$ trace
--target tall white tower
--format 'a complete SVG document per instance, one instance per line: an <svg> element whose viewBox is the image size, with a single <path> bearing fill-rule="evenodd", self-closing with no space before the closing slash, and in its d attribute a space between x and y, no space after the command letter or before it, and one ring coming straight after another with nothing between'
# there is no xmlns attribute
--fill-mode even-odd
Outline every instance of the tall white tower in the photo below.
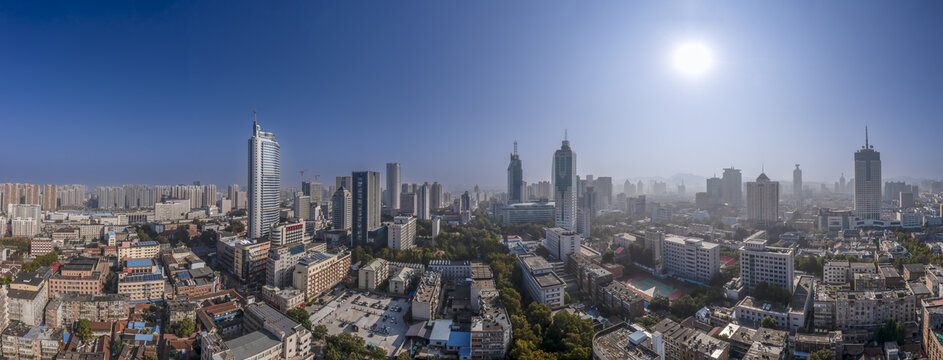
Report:
<svg viewBox="0 0 943 360"><path fill-rule="evenodd" d="M267 237L271 230L271 226L279 221L280 158L280 147L273 133L263 132L254 118L253 127L253 135L249 140L248 207L248 236L252 238Z"/></svg>

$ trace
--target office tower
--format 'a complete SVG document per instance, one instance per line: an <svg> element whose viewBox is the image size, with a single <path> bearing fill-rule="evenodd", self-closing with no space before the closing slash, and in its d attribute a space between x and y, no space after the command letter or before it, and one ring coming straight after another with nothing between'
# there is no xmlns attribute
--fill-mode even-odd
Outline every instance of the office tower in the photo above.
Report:
<svg viewBox="0 0 943 360"><path fill-rule="evenodd" d="M636 193L639 195L645 195L644 186L643 181L639 180L636 185Z"/></svg>
<svg viewBox="0 0 943 360"><path fill-rule="evenodd" d="M442 185L435 181L431 186L430 193L430 209L437 209L442 207L443 200L443 192Z"/></svg>
<svg viewBox="0 0 943 360"><path fill-rule="evenodd" d="M664 238L662 252L662 264L668 274L706 284L720 271L719 245L699 239L671 235Z"/></svg>
<svg viewBox="0 0 943 360"><path fill-rule="evenodd" d="M624 183L624 187L623 192L627 197L630 197L636 195L636 189L634 184L630 180L626 180Z"/></svg>
<svg viewBox="0 0 943 360"><path fill-rule="evenodd" d="M413 248L416 235L416 218L404 216L397 216L389 227L388 238L388 247L395 250L407 250Z"/></svg>
<svg viewBox="0 0 943 360"><path fill-rule="evenodd" d="M249 140L248 207L248 236L253 239L267 236L271 230L271 226L279 221L280 162L280 145L276 142L274 133L262 132L258 123L253 121L253 135Z"/></svg>
<svg viewBox="0 0 943 360"><path fill-rule="evenodd" d="M47 211L55 211L57 208L57 186L54 184L44 184L42 192L42 210Z"/></svg>
<svg viewBox="0 0 943 360"><path fill-rule="evenodd" d="M419 219L427 220L431 219L431 212L430 199L431 187L428 183L424 183L423 185L418 188L416 199L417 207L417 213Z"/></svg>
<svg viewBox="0 0 943 360"><path fill-rule="evenodd" d="M572 231L576 230L576 218L577 200L576 188L577 183L576 168L576 155L570 148L569 142L566 138L562 142L561 148L555 152L553 159L552 174L555 204L556 205L555 222L556 227Z"/></svg>
<svg viewBox="0 0 943 360"><path fill-rule="evenodd" d="M401 181L401 164L397 163L386 163L386 197L384 200L391 214L396 214L400 207Z"/></svg>
<svg viewBox="0 0 943 360"><path fill-rule="evenodd" d="M800 165L796 163L796 167L793 172L793 193L796 198L801 201L802 195L802 171L799 167Z"/></svg>
<svg viewBox="0 0 943 360"><path fill-rule="evenodd" d="M303 195L310 197L310 202L313 204L320 204L322 199L322 184L318 182L302 181L302 189Z"/></svg>
<svg viewBox="0 0 943 360"><path fill-rule="evenodd" d="M522 165L520 158L517 152L517 143L515 140L514 145L514 151L510 156L510 162L507 169L507 184L508 202L509 204L520 203L524 201L524 191Z"/></svg>
<svg viewBox="0 0 943 360"><path fill-rule="evenodd" d="M732 207L738 207L742 206L742 180L741 171L732 167L730 168L725 168L724 171L722 180L723 186L722 190L723 202Z"/></svg>
<svg viewBox="0 0 943 360"><path fill-rule="evenodd" d="M881 166L880 153L874 150L868 141L867 126L866 128L866 142L864 147L855 152L854 158L855 162L854 195L855 212L858 218L865 220L881 220L881 203L882 199L881 187L882 183L881 176Z"/></svg>
<svg viewBox="0 0 943 360"><path fill-rule="evenodd" d="M372 241L369 237L369 232L373 231L380 227L380 212L381 208L380 189L380 172L364 171L352 173L353 190L351 191L352 199L352 246L365 245Z"/></svg>
<svg viewBox="0 0 943 360"><path fill-rule="evenodd" d="M351 191L353 187L352 182L352 177L350 176L337 176L336 179L335 189L338 189L343 186L344 187Z"/></svg>
<svg viewBox="0 0 943 360"><path fill-rule="evenodd" d="M600 176L594 181L594 185L596 192L597 200L597 210L608 209L613 199L613 185L611 177L604 177Z"/></svg>
<svg viewBox="0 0 943 360"><path fill-rule="evenodd" d="M332 197L332 227L336 230L347 230L351 229L352 205L352 194L344 187L339 187Z"/></svg>
<svg viewBox="0 0 943 360"><path fill-rule="evenodd" d="M840 193L844 193L847 191L846 186L846 180L843 173L842 173L839 180L837 189L836 191Z"/></svg>
<svg viewBox="0 0 943 360"><path fill-rule="evenodd" d="M312 219L311 214L311 197L303 194L303 192L297 192L294 198L293 206L293 210L295 218L303 221Z"/></svg>
<svg viewBox="0 0 943 360"><path fill-rule="evenodd" d="M470 195L468 191L465 191L461 196L459 212L466 212L471 210L471 199Z"/></svg>
<svg viewBox="0 0 943 360"><path fill-rule="evenodd" d="M775 225L778 221L779 183L771 180L762 172L754 182L747 182L747 206L748 220L752 222L756 227L765 228Z"/></svg>

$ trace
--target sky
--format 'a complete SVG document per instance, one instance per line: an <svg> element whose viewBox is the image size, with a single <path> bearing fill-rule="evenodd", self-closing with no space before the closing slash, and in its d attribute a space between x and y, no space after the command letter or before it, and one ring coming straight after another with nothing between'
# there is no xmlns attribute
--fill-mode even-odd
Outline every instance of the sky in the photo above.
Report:
<svg viewBox="0 0 943 360"><path fill-rule="evenodd" d="M831 182L853 172L853 152L864 144L864 126L869 126L871 144L882 153L884 176L943 177L939 161L943 84L943 6L940 2L816 1L765 2L727 1L432 1L411 1L3 2L0 8L0 182L113 184L246 183L247 155L253 108L264 131L274 132L281 146L283 187L300 182L299 169L321 175L322 183L355 170L384 171L384 162L401 162L404 182L438 181L452 188L477 185L497 189L504 187L511 145L517 140L526 182L549 180L551 159L566 131L578 159L578 172L617 179L692 174L709 176L730 165L743 169L744 180L756 177L763 168L772 179L790 180L794 164L801 163L806 180ZM700 43L713 54L713 66L701 76L687 76L672 66L672 53L681 43Z"/></svg>

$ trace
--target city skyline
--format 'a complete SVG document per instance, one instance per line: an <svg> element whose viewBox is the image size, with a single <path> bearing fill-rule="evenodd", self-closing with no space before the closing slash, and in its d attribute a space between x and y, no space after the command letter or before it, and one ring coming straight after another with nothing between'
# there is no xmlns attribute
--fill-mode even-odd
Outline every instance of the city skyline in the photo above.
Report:
<svg viewBox="0 0 943 360"><path fill-rule="evenodd" d="M8 146L44 159L40 165L30 157L5 157L1 182L112 185L125 184L242 183L246 170L240 145L253 108L269 130L282 135L284 179L305 168L326 178L361 170L382 171L386 162L403 163L403 182L435 180L452 187L505 188L506 149L517 139L526 182L546 180L552 164L545 160L556 147L565 128L582 157L577 174L603 174L622 180L688 173L706 177L730 165L741 168L749 179L764 165L770 179L790 179L793 163L803 164L805 182L827 182L854 171L846 151L859 147L858 130L868 124L873 141L883 149L885 178L907 177L940 179L943 171L926 166L933 154L923 149L943 127L936 119L939 64L943 51L932 30L943 13L907 3L886 12L888 5L828 3L810 15L801 4L593 4L574 14L561 4L487 3L435 4L439 18L414 16L433 4L381 5L364 9L353 4L272 6L263 11L250 4L221 8L203 4L81 6L43 11L32 4L7 5L0 9L9 21L0 25L0 34L31 33L33 37L10 37L10 54L25 54L0 60L9 84L0 89L8 131L22 135L8 138ZM714 49L714 68L694 80L671 70L671 47L694 37ZM416 129L427 129L431 136L379 149L391 139L409 139ZM519 27L535 29L506 37L497 37ZM87 139L101 139L103 146L85 146ZM492 136L484 129L499 127L506 131ZM369 23L383 32L357 30ZM838 11L842 13L840 28L831 22ZM194 161L192 146L200 146L200 160ZM132 14L147 21L118 21ZM786 26L802 18L803 29ZM319 56L324 51L338 54L330 59ZM95 83L95 91L82 91L86 85Z"/></svg>

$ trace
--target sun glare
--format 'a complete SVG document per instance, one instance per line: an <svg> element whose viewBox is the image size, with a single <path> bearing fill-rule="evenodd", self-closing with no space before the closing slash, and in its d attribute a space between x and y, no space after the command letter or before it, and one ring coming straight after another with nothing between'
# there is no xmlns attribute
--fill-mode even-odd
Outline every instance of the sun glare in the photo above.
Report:
<svg viewBox="0 0 943 360"><path fill-rule="evenodd" d="M675 68L682 73L689 76L698 76L703 74L710 70L713 62L713 57L709 48L704 45L699 43L690 42L682 44L675 49L673 59Z"/></svg>

